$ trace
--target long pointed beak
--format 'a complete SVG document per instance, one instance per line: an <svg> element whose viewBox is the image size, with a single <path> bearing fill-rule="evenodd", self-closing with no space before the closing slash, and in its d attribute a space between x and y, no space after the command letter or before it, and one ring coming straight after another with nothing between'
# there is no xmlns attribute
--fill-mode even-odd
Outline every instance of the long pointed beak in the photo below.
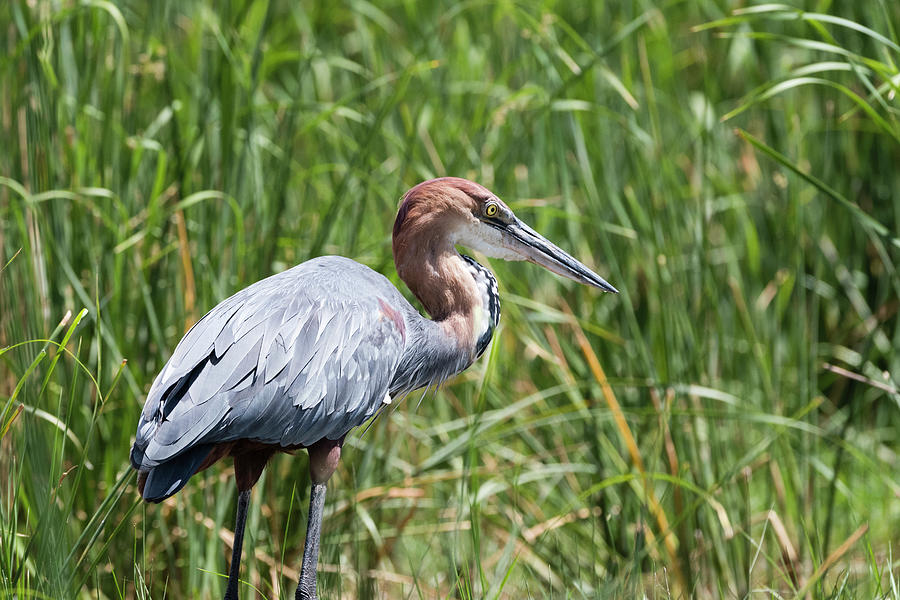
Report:
<svg viewBox="0 0 900 600"><path fill-rule="evenodd" d="M515 219L501 229L504 243L509 249L528 261L542 266L555 273L583 284L590 285L607 292L618 293L618 290L582 263L542 236L519 219Z"/></svg>

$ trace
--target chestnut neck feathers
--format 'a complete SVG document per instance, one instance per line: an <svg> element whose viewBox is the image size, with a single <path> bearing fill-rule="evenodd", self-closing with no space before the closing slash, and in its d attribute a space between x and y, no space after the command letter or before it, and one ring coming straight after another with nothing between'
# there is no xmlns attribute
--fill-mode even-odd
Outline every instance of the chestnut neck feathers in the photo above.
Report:
<svg viewBox="0 0 900 600"><path fill-rule="evenodd" d="M488 270L473 260L460 255L455 248L461 231L479 225L476 213L484 199L493 197L492 192L477 184L460 178L440 178L422 183L414 187L403 197L393 229L393 254L398 273L432 318L441 325L446 334L471 353L473 359L483 351L499 316L495 281Z"/></svg>

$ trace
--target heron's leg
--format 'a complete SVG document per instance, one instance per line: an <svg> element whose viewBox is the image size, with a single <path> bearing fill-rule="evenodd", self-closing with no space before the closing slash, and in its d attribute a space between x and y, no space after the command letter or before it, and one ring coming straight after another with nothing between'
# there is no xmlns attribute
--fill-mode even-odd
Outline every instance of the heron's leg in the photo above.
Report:
<svg viewBox="0 0 900 600"><path fill-rule="evenodd" d="M326 489L326 483L336 468L340 457L342 440L330 440L324 439L308 448L310 460L309 464L311 480L310 503L305 545L299 582L295 596L295 600L316 600L316 575L322 518Z"/></svg>
<svg viewBox="0 0 900 600"><path fill-rule="evenodd" d="M239 492L234 535L233 550L229 574L229 578L224 600L238 600L238 583L243 539L250 496L250 488Z"/></svg>
<svg viewBox="0 0 900 600"><path fill-rule="evenodd" d="M311 489L310 504L305 546L303 556L300 578L296 593L296 600L316 600L316 576L322 516L326 491L326 483L313 483Z"/></svg>
<svg viewBox="0 0 900 600"><path fill-rule="evenodd" d="M232 559L229 574L229 580L224 600L238 600L238 583L243 539L251 490L260 477L267 462L275 450L270 447L259 448L253 447L250 451L236 445L228 450L234 458L235 480L239 491Z"/></svg>

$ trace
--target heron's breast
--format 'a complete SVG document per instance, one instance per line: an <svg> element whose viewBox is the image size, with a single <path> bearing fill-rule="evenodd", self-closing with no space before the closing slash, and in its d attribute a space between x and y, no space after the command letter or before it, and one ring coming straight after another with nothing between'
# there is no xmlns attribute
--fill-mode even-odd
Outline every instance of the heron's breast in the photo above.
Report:
<svg viewBox="0 0 900 600"><path fill-rule="evenodd" d="M463 256L469 267L479 293L480 301L475 303L473 314L473 332L475 340L475 358L480 357L486 349L490 342L494 331L499 323L500 313L499 295L496 280L491 272L469 256Z"/></svg>

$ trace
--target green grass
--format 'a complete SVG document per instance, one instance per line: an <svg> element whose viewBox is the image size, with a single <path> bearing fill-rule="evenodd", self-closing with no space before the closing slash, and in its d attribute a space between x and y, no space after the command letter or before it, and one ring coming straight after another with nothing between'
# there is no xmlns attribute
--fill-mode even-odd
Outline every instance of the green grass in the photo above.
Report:
<svg viewBox="0 0 900 600"><path fill-rule="evenodd" d="M188 325L223 298L257 279L321 253L349 255L398 281L391 261L390 230L399 195L424 178L447 174L477 179L503 197L523 219L592 266L623 292L615 297L572 285L532 265L489 262L500 283L504 319L487 358L421 402L415 396L349 439L326 504L319 586L322 598L900 597L900 272L900 37L900 4L886 0L853 3L807 2L801 8L726 2L371 2L9 0L0 11L0 596L24 598L216 598L222 595L236 495L227 462L204 473L162 506L140 504L127 456L145 391ZM243 597L291 598L302 552L307 498L306 456L274 458L253 494L243 568Z"/></svg>

